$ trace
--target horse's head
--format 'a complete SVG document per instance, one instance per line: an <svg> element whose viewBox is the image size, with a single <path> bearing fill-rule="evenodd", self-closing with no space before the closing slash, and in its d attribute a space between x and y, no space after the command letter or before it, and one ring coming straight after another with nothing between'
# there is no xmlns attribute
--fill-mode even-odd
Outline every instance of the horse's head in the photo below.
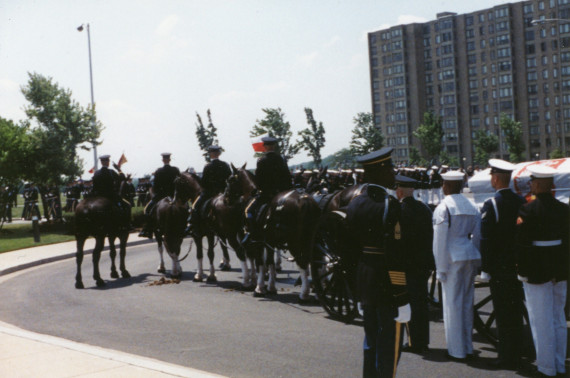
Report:
<svg viewBox="0 0 570 378"><path fill-rule="evenodd" d="M201 190L200 180L198 176L194 174L186 172L182 172L174 181L175 189L175 199L179 200L184 203L190 200L194 200L200 194Z"/></svg>
<svg viewBox="0 0 570 378"><path fill-rule="evenodd" d="M236 168L232 163L231 166L232 174L228 177L226 189L224 194L226 203L232 204L241 198L247 199L255 193L256 187L253 174L245 169L247 163L240 168Z"/></svg>

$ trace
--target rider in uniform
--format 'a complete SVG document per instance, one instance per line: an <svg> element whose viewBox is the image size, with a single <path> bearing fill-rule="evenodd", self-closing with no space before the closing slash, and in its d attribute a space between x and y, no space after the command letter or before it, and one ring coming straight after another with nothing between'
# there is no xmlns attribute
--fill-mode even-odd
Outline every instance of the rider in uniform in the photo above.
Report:
<svg viewBox="0 0 570 378"><path fill-rule="evenodd" d="M523 285L536 354L536 362L539 374L547 376L565 375L565 363L567 343L567 328L564 307L566 301L568 272L569 212L568 205L557 200L552 193L555 169L545 166L535 166L531 165L526 168L531 172L531 193L537 197L519 209L517 221L517 257L518 277Z"/></svg>
<svg viewBox="0 0 570 378"><path fill-rule="evenodd" d="M522 312L523 304L522 285L517 279L515 256L517 252L515 241L517 215L520 207L525 203L524 198L513 192L509 187L512 172L516 166L508 162L498 159L490 159L489 164L491 168L491 184L496 191L494 197L485 201L481 213L481 253L482 257L481 276L484 281L490 278L490 288L496 319L499 343L497 350L498 358L490 363L495 367L516 370L520 365L522 339L523 331L523 316Z"/></svg>
<svg viewBox="0 0 570 378"><path fill-rule="evenodd" d="M204 168L201 181L202 192L193 204L191 213L188 220L190 224L187 229L187 233L189 233L193 236L198 236L202 234L201 223L203 208L207 201L225 190L227 178L231 175L231 168L227 163L219 159L222 151L221 146L213 145L208 148L210 162Z"/></svg>
<svg viewBox="0 0 570 378"><path fill-rule="evenodd" d="M394 187L394 172L391 157L392 148L384 148L356 159L364 165L364 182L369 183L362 187L360 194L352 200L346 208L348 228L362 250L357 269L357 295L362 305L365 335L363 348L364 352L363 377L394 377L401 349L401 323L409 322L411 314L406 285L406 275L404 271L403 260L404 256L401 250L400 209L397 199L389 195L386 188Z"/></svg>
<svg viewBox="0 0 570 378"><path fill-rule="evenodd" d="M423 353L428 351L429 335L428 282L430 274L434 269L432 212L428 206L414 197L414 189L423 184L406 176L396 175L396 196L401 204L401 218L402 252L405 256L406 264L405 268L407 285L412 313L409 325L409 340L408 345L404 346L403 350L415 353Z"/></svg>
<svg viewBox="0 0 570 378"><path fill-rule="evenodd" d="M144 212L145 220L143 228L139 234L140 237L152 238L152 232L150 229L150 213L158 202L165 197L173 197L175 188L174 184L174 180L179 176L180 172L178 168L170 165L171 158L170 160L171 153L162 153L163 167L157 169L154 176L154 180L152 188L153 192L153 196L146 206Z"/></svg>
<svg viewBox="0 0 570 378"><path fill-rule="evenodd" d="M287 190L292 188L292 179L289 169L285 160L277 151L277 139L270 137L263 137L262 141L266 152L262 157L258 159L255 175L256 184L259 191L258 195L250 204L246 209L246 215L248 231L241 243L246 244L260 239L261 227L256 220L263 205L269 203L277 193Z"/></svg>

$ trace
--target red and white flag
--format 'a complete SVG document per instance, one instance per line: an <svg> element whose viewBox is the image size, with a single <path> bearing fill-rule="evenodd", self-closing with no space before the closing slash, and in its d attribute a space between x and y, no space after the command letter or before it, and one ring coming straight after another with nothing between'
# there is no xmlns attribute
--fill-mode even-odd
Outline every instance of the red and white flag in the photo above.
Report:
<svg viewBox="0 0 570 378"><path fill-rule="evenodd" d="M125 156L124 153L123 153L120 158L117 164L119 168L125 163L128 162L128 161Z"/></svg>
<svg viewBox="0 0 570 378"><path fill-rule="evenodd" d="M264 149L262 138L267 137L268 135L268 133L264 133L266 134L259 135L252 138L251 139L252 145L254 152L265 152L265 147Z"/></svg>
<svg viewBox="0 0 570 378"><path fill-rule="evenodd" d="M88 173L93 174L95 170L95 167L92 167L88 172Z"/></svg>

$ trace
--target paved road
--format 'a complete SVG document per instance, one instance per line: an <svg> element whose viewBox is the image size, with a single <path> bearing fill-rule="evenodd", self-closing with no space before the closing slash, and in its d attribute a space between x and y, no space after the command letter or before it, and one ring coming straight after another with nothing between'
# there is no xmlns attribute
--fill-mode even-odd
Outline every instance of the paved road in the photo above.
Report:
<svg viewBox="0 0 570 378"><path fill-rule="evenodd" d="M181 283L158 286L149 285L161 277L156 271L159 256L153 244L129 247L127 264L133 279L108 280L108 253L104 253L101 263L103 277L109 281L105 289L95 289L91 274L91 257L85 259L83 269L85 290L76 290L74 286L75 264L72 259L23 271L0 284L0 320L7 322L28 330L139 355L232 377L278 377L283 376L326 377L357 377L361 376L362 356L361 349L363 330L358 324L345 324L331 320L318 304L297 305L298 287L292 286L298 275L290 263L279 277L279 295L274 299L260 299L236 290L241 277L239 270L218 274L218 286L191 282L196 263L193 254L181 264L186 272ZM431 325L432 351L426 355L403 354L398 373L399 377L502 377L517 376L514 372L486 370L486 362L495 355L493 347L476 335L475 348L480 352L478 360L469 365L446 361L442 324L436 311Z"/></svg>

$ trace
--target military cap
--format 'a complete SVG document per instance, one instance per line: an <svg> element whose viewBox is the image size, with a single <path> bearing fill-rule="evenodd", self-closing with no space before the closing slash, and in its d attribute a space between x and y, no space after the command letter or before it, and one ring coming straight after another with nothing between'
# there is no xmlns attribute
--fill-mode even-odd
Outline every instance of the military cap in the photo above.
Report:
<svg viewBox="0 0 570 378"><path fill-rule="evenodd" d="M208 152L212 152L221 151L221 147L217 145L212 145L208 147Z"/></svg>
<svg viewBox="0 0 570 378"><path fill-rule="evenodd" d="M110 159L110 155L106 154L108 155L102 155L98 158L101 160L108 160Z"/></svg>
<svg viewBox="0 0 570 378"><path fill-rule="evenodd" d="M275 144L277 143L277 139L273 137L269 136L265 136L267 137L263 137L262 140L263 144Z"/></svg>
<svg viewBox="0 0 570 378"><path fill-rule="evenodd" d="M172 153L166 152L164 153L163 153L160 155L164 158L170 158L171 154Z"/></svg>
<svg viewBox="0 0 570 378"><path fill-rule="evenodd" d="M465 173L458 171L449 171L444 173L440 176L442 177L444 181L463 181L465 177Z"/></svg>
<svg viewBox="0 0 570 378"><path fill-rule="evenodd" d="M490 159L489 161L489 165L491 168L491 174L496 173L510 173L515 169L515 165L509 162L499 159Z"/></svg>
<svg viewBox="0 0 570 378"><path fill-rule="evenodd" d="M402 175L396 175L395 178L395 183L396 187L411 188L415 188L417 185L418 181L412 178Z"/></svg>
<svg viewBox="0 0 570 378"><path fill-rule="evenodd" d="M556 170L550 167L541 165L532 165L527 167L531 174L531 178L538 179L549 178L553 178L556 172Z"/></svg>
<svg viewBox="0 0 570 378"><path fill-rule="evenodd" d="M373 165L373 164L386 162L391 160L391 154L394 148L390 147L383 147L381 149L356 158L357 162L365 166Z"/></svg>

